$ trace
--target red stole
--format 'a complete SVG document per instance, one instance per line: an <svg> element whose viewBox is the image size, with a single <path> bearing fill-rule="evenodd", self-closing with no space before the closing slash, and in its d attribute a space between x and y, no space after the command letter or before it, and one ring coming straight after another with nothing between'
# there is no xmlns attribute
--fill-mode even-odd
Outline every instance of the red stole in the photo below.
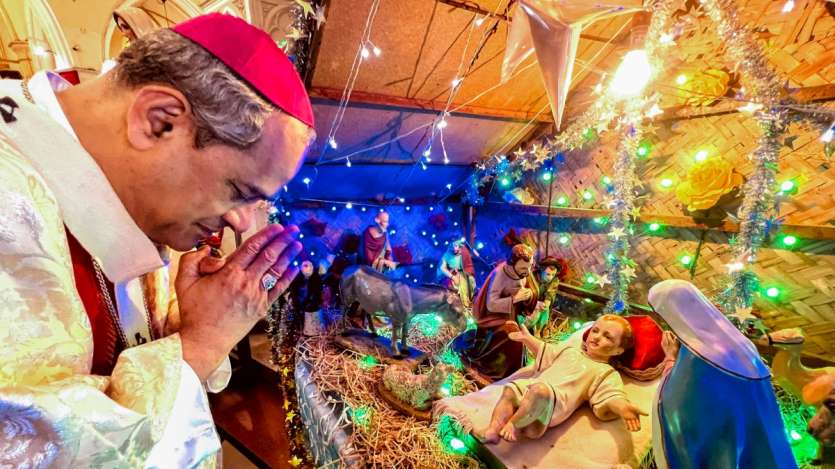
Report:
<svg viewBox="0 0 835 469"><path fill-rule="evenodd" d="M110 375L116 362L118 355L125 347L119 336L118 331L101 290L96 274L92 257L70 233L66 230L76 286L91 324L94 343L93 356L92 374L106 376ZM113 284L103 277L109 292L111 300L115 302L115 296Z"/></svg>

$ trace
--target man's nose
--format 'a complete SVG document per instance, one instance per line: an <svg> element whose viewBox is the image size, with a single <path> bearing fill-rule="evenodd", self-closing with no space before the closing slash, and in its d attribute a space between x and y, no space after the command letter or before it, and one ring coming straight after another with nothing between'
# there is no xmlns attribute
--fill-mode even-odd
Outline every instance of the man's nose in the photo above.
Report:
<svg viewBox="0 0 835 469"><path fill-rule="evenodd" d="M222 218L236 233L243 233L250 228L254 219L254 210L255 204L253 203L228 211Z"/></svg>

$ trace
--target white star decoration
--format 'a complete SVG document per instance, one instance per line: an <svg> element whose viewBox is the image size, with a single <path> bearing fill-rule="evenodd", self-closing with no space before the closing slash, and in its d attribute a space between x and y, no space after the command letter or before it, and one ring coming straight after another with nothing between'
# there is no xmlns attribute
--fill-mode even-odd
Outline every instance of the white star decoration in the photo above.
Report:
<svg viewBox="0 0 835 469"><path fill-rule="evenodd" d="M512 153L516 156L517 160L518 159L522 158L527 152L522 148L521 147Z"/></svg>
<svg viewBox="0 0 835 469"><path fill-rule="evenodd" d="M626 279L630 279L635 277L636 275L635 269L631 266L627 265L621 269L621 273Z"/></svg>
<svg viewBox="0 0 835 469"><path fill-rule="evenodd" d="M543 145L531 152L535 155L537 162L543 162L550 157L550 151L546 145Z"/></svg>
<svg viewBox="0 0 835 469"><path fill-rule="evenodd" d="M615 227L610 231L609 236L615 239L618 239L622 237L626 234L623 228L619 227Z"/></svg>
<svg viewBox="0 0 835 469"><path fill-rule="evenodd" d="M597 278L594 282L601 288L610 283L610 280L609 280L607 275L599 275L601 276L597 276Z"/></svg>
<svg viewBox="0 0 835 469"><path fill-rule="evenodd" d="M321 28L321 25L325 23L326 21L324 10L324 7L320 5L316 7L316 10L314 15L314 19L317 25L317 29Z"/></svg>

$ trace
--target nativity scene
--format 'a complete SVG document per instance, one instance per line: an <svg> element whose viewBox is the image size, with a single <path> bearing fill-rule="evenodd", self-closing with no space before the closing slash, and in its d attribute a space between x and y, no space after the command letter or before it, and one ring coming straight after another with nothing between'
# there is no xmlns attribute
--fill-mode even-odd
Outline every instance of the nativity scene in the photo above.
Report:
<svg viewBox="0 0 835 469"><path fill-rule="evenodd" d="M0 460L0 467L459 468L531 469L832 468L835 464L835 5L831 0L621 0L609 3L555 0L130 0L86 5L55 0L0 0Z"/></svg>

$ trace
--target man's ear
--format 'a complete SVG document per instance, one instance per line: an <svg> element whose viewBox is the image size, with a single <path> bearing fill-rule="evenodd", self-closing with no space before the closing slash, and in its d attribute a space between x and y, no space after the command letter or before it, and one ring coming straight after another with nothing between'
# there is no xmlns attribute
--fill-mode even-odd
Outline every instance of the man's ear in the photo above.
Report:
<svg viewBox="0 0 835 469"><path fill-rule="evenodd" d="M175 89L170 87L157 85L149 85L138 88L135 92L127 113L127 137L130 144L137 150L148 150L161 141L171 138L179 134L191 135L193 131L192 115L190 106L184 95Z"/></svg>

